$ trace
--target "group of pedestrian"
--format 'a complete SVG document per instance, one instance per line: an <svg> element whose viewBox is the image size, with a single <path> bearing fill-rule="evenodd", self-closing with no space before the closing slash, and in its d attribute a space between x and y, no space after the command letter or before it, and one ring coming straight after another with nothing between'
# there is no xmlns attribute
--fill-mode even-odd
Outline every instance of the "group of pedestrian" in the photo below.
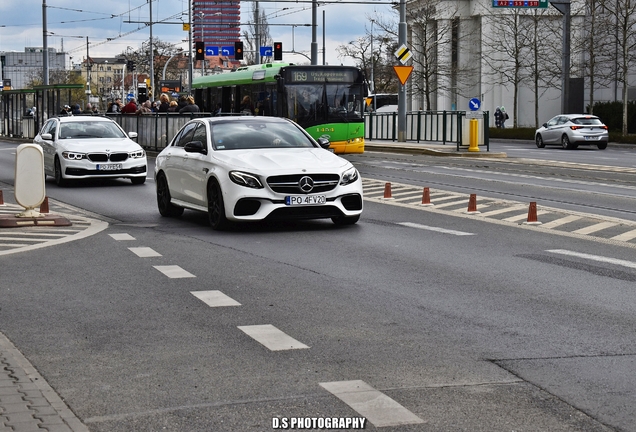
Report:
<svg viewBox="0 0 636 432"><path fill-rule="evenodd" d="M494 114L495 120L495 124L496 128L505 128L505 121L509 119L509 115L506 111L504 106L500 106L502 107L496 107L495 113Z"/></svg>
<svg viewBox="0 0 636 432"><path fill-rule="evenodd" d="M182 95L177 100L173 100L168 94L162 93L159 98L159 101L152 101L148 100L138 105L136 98L131 98L127 104L123 105L120 98L115 99L109 106L107 112L112 113L135 114L140 115L154 113L154 112L163 113L173 112L178 113L189 113L200 112L199 108L192 96Z"/></svg>
<svg viewBox="0 0 636 432"><path fill-rule="evenodd" d="M83 111L78 103L72 107L68 105L64 105L60 112L60 116L86 115L95 115L100 114L96 106L94 107L89 103L87 103Z"/></svg>

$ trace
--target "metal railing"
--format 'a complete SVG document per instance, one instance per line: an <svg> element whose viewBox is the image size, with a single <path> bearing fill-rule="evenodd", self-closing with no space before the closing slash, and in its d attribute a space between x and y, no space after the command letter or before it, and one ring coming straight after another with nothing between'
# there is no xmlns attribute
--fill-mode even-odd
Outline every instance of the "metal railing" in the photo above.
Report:
<svg viewBox="0 0 636 432"><path fill-rule="evenodd" d="M465 111L415 111L406 113L406 120L405 141L432 142L446 144L455 144L459 152L460 147L469 145L468 129L466 115ZM365 115L365 140L398 140L398 121L397 112L389 113L371 113ZM489 152L489 136L488 132L489 122L489 111L484 111L480 126L479 145L485 145Z"/></svg>
<svg viewBox="0 0 636 432"><path fill-rule="evenodd" d="M406 122L405 140L412 142L422 142L448 144L455 145L458 150L469 145L469 122L464 111L416 111L407 113ZM188 121L197 117L210 117L212 113L189 113L185 114L171 113L157 113L138 115L107 113L106 116L116 121L127 132L134 132L138 133L137 142L148 151L161 151L172 139L181 127ZM397 113L373 113L365 115L365 140L398 140L398 124ZM38 132L36 128L39 119L27 116L9 122L6 117L2 123L1 135L33 139ZM489 130L488 113L486 110L479 125L479 146L486 146L489 152Z"/></svg>

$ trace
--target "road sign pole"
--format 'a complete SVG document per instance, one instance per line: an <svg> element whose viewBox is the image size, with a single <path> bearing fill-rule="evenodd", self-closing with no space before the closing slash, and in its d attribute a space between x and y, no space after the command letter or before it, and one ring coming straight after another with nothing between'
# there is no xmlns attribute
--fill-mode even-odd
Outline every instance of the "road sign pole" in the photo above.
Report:
<svg viewBox="0 0 636 432"><path fill-rule="evenodd" d="M401 84L399 88L398 99L398 142L405 142L406 138L405 134L406 130L406 84ZM406 16L406 0L400 0L400 17L398 39L398 45L401 46L406 44L406 35L407 31Z"/></svg>

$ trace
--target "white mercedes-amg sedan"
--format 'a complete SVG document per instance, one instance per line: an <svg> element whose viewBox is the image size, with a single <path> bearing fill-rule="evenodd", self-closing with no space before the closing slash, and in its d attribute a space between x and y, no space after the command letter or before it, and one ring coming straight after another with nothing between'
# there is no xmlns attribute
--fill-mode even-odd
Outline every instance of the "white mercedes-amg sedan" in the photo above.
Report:
<svg viewBox="0 0 636 432"><path fill-rule="evenodd" d="M361 176L351 163L328 150L329 142L323 138L319 144L295 122L284 118L241 116L237 117L215 117L194 119L184 125L169 144L156 158L155 175L158 209L162 216L180 216L185 208L207 212L211 227L216 230L225 228L229 222L281 219L308 219L331 218L335 224L343 225L356 224L363 210L363 194Z"/></svg>
<svg viewBox="0 0 636 432"><path fill-rule="evenodd" d="M40 132L34 139L34 143L39 145L43 148L45 174L53 177L57 185L63 186L73 179L100 178L128 178L135 184L144 184L147 173L147 160L145 150L131 139L137 136L133 131L128 136L117 123L105 117L93 116L71 116L48 119L44 124Z"/></svg>

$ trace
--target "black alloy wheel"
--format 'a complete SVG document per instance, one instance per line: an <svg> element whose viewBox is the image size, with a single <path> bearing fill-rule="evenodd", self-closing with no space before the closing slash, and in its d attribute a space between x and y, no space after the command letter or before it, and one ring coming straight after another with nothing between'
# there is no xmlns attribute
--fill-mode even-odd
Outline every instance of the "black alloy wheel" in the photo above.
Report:
<svg viewBox="0 0 636 432"><path fill-rule="evenodd" d="M543 148L545 147L545 143L544 143L541 135L539 133L536 137L536 147L539 148Z"/></svg>
<svg viewBox="0 0 636 432"><path fill-rule="evenodd" d="M207 190L208 206L208 216L210 225L213 230L224 230L229 224L225 214L225 210L224 205L221 188L216 180L213 179L209 181Z"/></svg>
<svg viewBox="0 0 636 432"><path fill-rule="evenodd" d="M171 198L169 188L166 177L162 172L157 177L156 190L158 210L163 217L177 217L182 215L184 211L184 208L175 205L170 202Z"/></svg>

